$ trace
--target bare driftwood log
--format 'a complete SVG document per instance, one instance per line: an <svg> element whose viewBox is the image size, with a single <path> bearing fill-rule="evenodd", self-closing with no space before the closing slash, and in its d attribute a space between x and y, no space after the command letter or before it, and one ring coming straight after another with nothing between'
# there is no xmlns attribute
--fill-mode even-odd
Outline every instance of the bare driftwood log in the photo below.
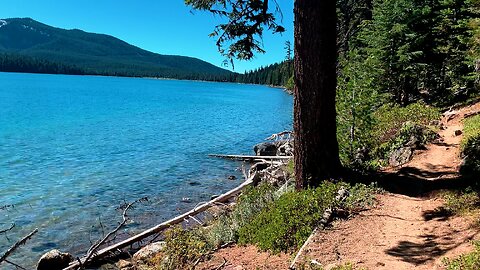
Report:
<svg viewBox="0 0 480 270"><path fill-rule="evenodd" d="M259 156L239 155L228 155L214 154L210 154L207 156L213 157L224 158L228 159L241 160L247 161L258 160L288 160L294 157L292 156Z"/></svg>
<svg viewBox="0 0 480 270"><path fill-rule="evenodd" d="M169 220L120 242L104 248L94 253L90 256L89 261L86 261L87 257L81 258L71 264L63 270L71 270L76 269L88 262L100 259L110 254L144 239L160 232L172 226L180 223L191 216L196 215L219 203L224 202L237 195L246 187L252 184L255 174L249 176L246 181L236 188L229 191L210 201L200 205L189 211L183 214Z"/></svg>
<svg viewBox="0 0 480 270"><path fill-rule="evenodd" d="M275 141L276 140L281 140L286 139L288 140L292 138L293 132L291 131L285 131L278 133L274 134L264 140L271 140Z"/></svg>
<svg viewBox="0 0 480 270"><path fill-rule="evenodd" d="M38 231L38 229L34 229L33 231L10 247L0 258L0 265L2 262L6 262L7 258L17 249L22 245L26 243L29 239L33 237L33 235L37 233Z"/></svg>
<svg viewBox="0 0 480 270"><path fill-rule="evenodd" d="M289 269L295 269L295 265L296 265L304 250L312 240L318 231L323 230L328 224L332 218L332 216L335 211L335 207L340 203L344 201L348 195L348 191L344 189L340 189L338 192L336 198L335 196L334 206L329 208L325 210L321 220L320 219L319 225L315 228L311 234L302 246L295 257L290 266Z"/></svg>

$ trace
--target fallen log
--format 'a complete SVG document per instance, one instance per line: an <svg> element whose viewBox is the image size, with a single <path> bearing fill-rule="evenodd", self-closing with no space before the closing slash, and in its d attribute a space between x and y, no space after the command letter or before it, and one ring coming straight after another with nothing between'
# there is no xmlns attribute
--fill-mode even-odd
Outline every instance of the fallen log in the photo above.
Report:
<svg viewBox="0 0 480 270"><path fill-rule="evenodd" d="M229 159L238 160L248 161L257 160L288 160L293 158L293 156L259 156L239 155L230 155L214 154L210 154L207 156L213 157Z"/></svg>
<svg viewBox="0 0 480 270"><path fill-rule="evenodd" d="M115 252L160 232L172 226L180 223L192 216L196 215L219 203L225 202L239 194L244 188L252 184L255 174L252 174L246 181L236 188L229 191L210 201L200 205L185 213L160 224L136 235L120 242L104 248L91 255L89 262L103 258L113 252ZM77 269L85 263L87 258L83 257L73 262L66 268L63 270L70 270Z"/></svg>

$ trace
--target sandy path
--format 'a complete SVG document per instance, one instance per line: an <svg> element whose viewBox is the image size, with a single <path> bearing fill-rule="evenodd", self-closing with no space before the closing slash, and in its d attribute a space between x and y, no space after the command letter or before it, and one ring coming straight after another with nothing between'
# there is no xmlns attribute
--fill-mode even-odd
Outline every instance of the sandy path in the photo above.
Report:
<svg viewBox="0 0 480 270"><path fill-rule="evenodd" d="M421 196L411 197L389 193L378 197L379 204L376 208L364 212L352 219L345 222L340 222L334 225L332 230L321 232L317 234L305 253L305 257L308 262L313 259L325 266L342 264L348 262L370 269L443 269L442 257L452 257L471 250L470 240L474 239L478 233L478 229L471 228L469 220L461 217L452 217L442 210L443 200L430 196ZM440 142L430 145L414 157L411 162L400 168L385 171L394 174L398 181L397 185L402 185L401 181L405 179L404 185L410 185L413 180L423 184L412 186L419 189L416 193L420 194L434 190L426 187L432 187L437 183L457 180L459 167L461 160L459 156L459 146L462 136L455 135L455 131L463 129L462 121L465 114L480 111L480 103L462 109L453 114L447 113L442 120L445 128L439 132L441 137Z"/></svg>

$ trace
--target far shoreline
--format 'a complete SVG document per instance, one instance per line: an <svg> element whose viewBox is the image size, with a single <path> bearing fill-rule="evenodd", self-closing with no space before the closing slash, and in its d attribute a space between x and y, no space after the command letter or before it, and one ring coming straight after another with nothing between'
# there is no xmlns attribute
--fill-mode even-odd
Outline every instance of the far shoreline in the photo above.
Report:
<svg viewBox="0 0 480 270"><path fill-rule="evenodd" d="M70 76L93 77L101 77L120 78L143 79L157 80L176 81L204 82L211 83L226 83L246 85L261 86L265 86L267 87L281 89L289 95L293 95L292 91L283 86L273 85L262 84L246 83L227 81L204 80L184 79L164 77L154 77L132 76L118 76L110 75L88 74L78 74L56 73L50 73L30 72L26 72L4 71L0 71L0 73L21 74L44 75L53 75Z"/></svg>

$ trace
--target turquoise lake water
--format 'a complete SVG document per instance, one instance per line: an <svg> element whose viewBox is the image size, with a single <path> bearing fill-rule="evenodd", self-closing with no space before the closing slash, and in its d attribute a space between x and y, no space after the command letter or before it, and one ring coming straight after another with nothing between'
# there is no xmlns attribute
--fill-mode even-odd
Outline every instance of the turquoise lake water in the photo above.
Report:
<svg viewBox="0 0 480 270"><path fill-rule="evenodd" d="M239 185L241 180L227 180L230 175L242 176L238 169L242 163L207 157L212 153L237 154L253 154L252 146L274 133L292 128L292 98L281 90L262 86L220 83L107 77L0 73L0 231L15 222L16 227L5 235L0 235L0 253L36 227L40 232L12 257L12 261L31 267L42 253L54 248L80 255L98 237L103 224L106 231L117 225L121 218L120 204L148 196L148 202L140 204L131 212L132 223L127 228L133 231L148 227L194 207L196 203L208 200L212 195L221 193ZM180 202L184 196L191 198L191 203Z"/></svg>

